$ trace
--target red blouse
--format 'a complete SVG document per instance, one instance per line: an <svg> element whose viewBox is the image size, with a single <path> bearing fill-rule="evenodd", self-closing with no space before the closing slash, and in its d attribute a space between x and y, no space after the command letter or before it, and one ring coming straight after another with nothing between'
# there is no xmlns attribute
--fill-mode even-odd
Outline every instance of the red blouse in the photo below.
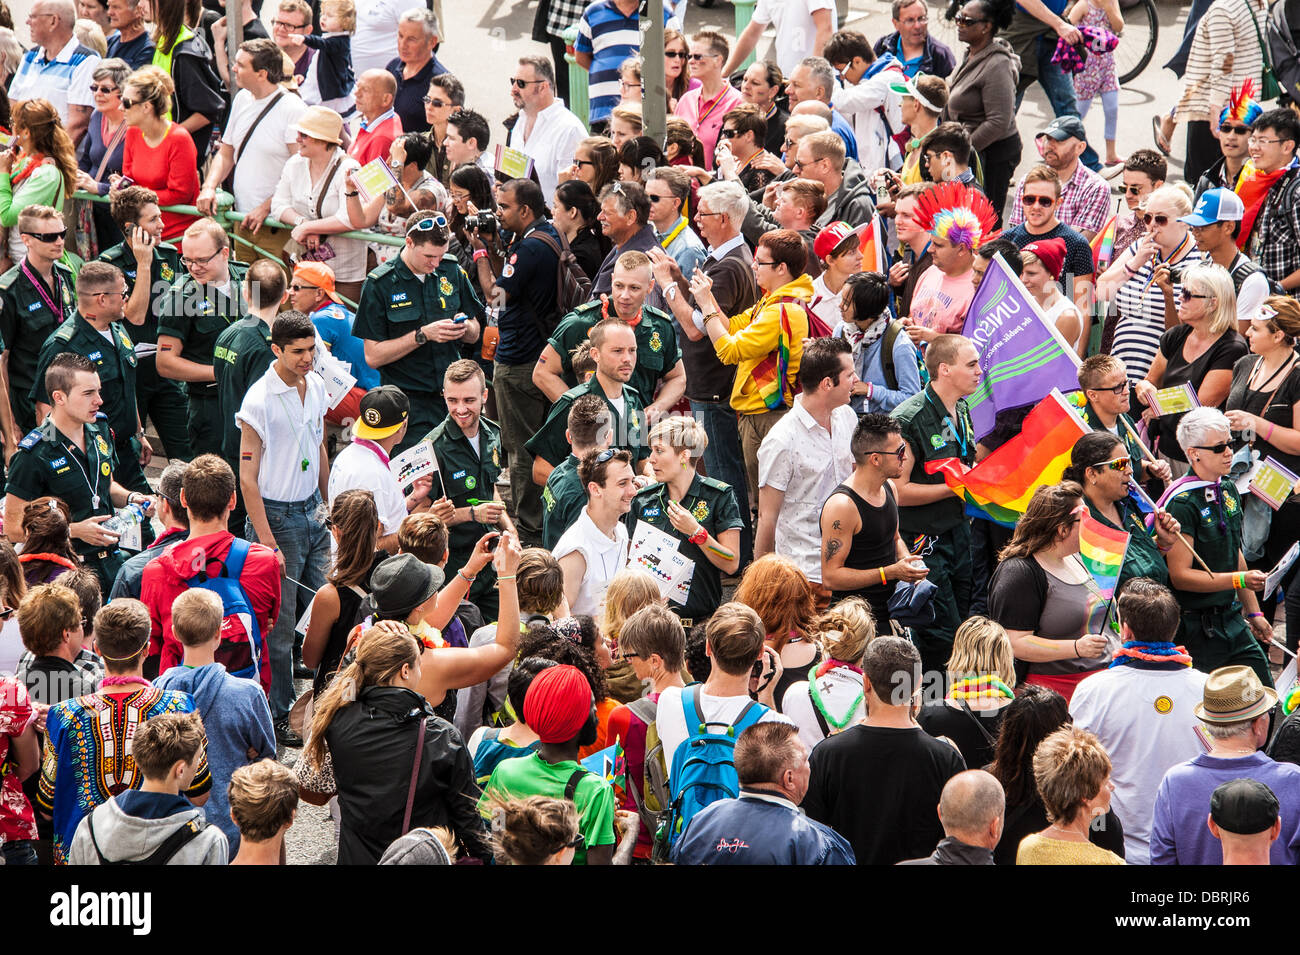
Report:
<svg viewBox="0 0 1300 955"><path fill-rule="evenodd" d="M158 194L160 205L194 205L200 188L196 148L189 132L181 124L172 123L159 147L150 147L137 127L127 129L124 148L123 175L138 185L151 189ZM163 238L167 240L179 238L196 217L163 211L164 227Z"/></svg>

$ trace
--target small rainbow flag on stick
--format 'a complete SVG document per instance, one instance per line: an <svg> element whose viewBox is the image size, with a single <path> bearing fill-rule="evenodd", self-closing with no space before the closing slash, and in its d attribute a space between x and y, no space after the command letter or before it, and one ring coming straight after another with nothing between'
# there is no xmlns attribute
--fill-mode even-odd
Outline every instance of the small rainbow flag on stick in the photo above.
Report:
<svg viewBox="0 0 1300 955"><path fill-rule="evenodd" d="M1029 413L1020 434L1003 445L970 470L955 457L928 462L925 466L928 473L941 473L947 485L966 501L968 514L1013 528L1039 486L1060 482L1075 442L1090 430L1056 388Z"/></svg>
<svg viewBox="0 0 1300 955"><path fill-rule="evenodd" d="M1128 532L1109 527L1094 519L1089 513L1084 513L1080 527L1080 558L1096 583L1101 594L1109 600L1114 594L1130 539Z"/></svg>
<svg viewBox="0 0 1300 955"><path fill-rule="evenodd" d="M886 272L884 250L885 246L884 231L878 217L873 215L870 220L859 227L857 231L859 238L862 255L862 267L864 271L871 271Z"/></svg>

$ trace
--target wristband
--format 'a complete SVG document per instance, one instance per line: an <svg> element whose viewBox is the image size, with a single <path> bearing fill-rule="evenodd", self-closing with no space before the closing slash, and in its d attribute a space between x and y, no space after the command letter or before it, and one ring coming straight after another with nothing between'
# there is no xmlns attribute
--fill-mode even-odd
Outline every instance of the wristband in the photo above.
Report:
<svg viewBox="0 0 1300 955"><path fill-rule="evenodd" d="M866 399L870 401L874 392L874 384L871 382L866 382L867 388Z"/></svg>
<svg viewBox="0 0 1300 955"><path fill-rule="evenodd" d="M1232 574L1233 585L1234 589L1246 589L1246 576L1245 572L1236 572Z"/></svg>
<svg viewBox="0 0 1300 955"><path fill-rule="evenodd" d="M469 509L471 521L473 522L477 522L477 519L475 515L475 508L472 504Z"/></svg>
<svg viewBox="0 0 1300 955"><path fill-rule="evenodd" d="M468 584L472 584L475 579L477 575L471 576L464 574L463 570L458 570L457 575L464 579Z"/></svg>
<svg viewBox="0 0 1300 955"><path fill-rule="evenodd" d="M1077 658L1081 658L1077 648L1077 637L1073 642L1074 656Z"/></svg>
<svg viewBox="0 0 1300 955"><path fill-rule="evenodd" d="M475 263L488 255L487 249L478 249L473 252L472 259Z"/></svg>
<svg viewBox="0 0 1300 955"><path fill-rule="evenodd" d="M1126 262L1124 268L1126 273L1132 276L1137 275L1139 270L1132 269Z"/></svg>
<svg viewBox="0 0 1300 955"><path fill-rule="evenodd" d="M1268 434L1264 436L1264 440L1271 442L1271 439L1276 426L1273 422L1267 422L1269 426Z"/></svg>
<svg viewBox="0 0 1300 955"><path fill-rule="evenodd" d="M887 585L888 581L886 576L885 567L882 566L879 568L882 585Z"/></svg>
<svg viewBox="0 0 1300 955"><path fill-rule="evenodd" d="M1264 617L1265 615L1261 612L1257 611L1247 613L1247 618Z"/></svg>
<svg viewBox="0 0 1300 955"><path fill-rule="evenodd" d="M355 191L351 192L344 192L345 197L350 198L359 196L359 191Z"/></svg>
<svg viewBox="0 0 1300 955"><path fill-rule="evenodd" d="M498 576L498 581L505 581L510 580L512 581L516 579L516 575L512 575Z"/></svg>

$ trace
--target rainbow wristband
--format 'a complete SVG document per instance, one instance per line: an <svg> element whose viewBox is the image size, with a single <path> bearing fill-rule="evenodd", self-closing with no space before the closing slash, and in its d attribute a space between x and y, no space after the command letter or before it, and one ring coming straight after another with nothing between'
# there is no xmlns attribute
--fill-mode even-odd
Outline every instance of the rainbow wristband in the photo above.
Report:
<svg viewBox="0 0 1300 955"><path fill-rule="evenodd" d="M1245 572L1237 572L1232 574L1233 585L1234 589L1246 589L1246 576Z"/></svg>

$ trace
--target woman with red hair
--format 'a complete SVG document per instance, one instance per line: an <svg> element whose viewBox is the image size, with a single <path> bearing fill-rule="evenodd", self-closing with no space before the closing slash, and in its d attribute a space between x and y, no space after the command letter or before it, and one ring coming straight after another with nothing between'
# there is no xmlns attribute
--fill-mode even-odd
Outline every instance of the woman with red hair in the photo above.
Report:
<svg viewBox="0 0 1300 955"><path fill-rule="evenodd" d="M812 626L817 614L814 586L793 561L781 555L767 554L752 562L745 571L733 598L754 610L762 622L766 632L766 644L778 653L782 668L776 675L773 696L779 707L789 686L806 679L809 668L822 660L822 648Z"/></svg>

